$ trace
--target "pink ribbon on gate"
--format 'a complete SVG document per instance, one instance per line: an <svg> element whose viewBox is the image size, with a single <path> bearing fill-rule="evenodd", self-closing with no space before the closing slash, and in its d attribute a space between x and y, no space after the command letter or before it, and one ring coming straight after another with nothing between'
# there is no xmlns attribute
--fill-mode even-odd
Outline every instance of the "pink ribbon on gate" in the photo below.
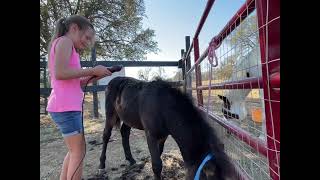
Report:
<svg viewBox="0 0 320 180"><path fill-rule="evenodd" d="M216 40L216 37L214 37L209 44L208 53L208 59L210 63L213 67L217 67L218 65L218 61L215 51L216 47L217 49L218 44L216 42L217 38ZM213 64L213 60L215 60L215 64Z"/></svg>

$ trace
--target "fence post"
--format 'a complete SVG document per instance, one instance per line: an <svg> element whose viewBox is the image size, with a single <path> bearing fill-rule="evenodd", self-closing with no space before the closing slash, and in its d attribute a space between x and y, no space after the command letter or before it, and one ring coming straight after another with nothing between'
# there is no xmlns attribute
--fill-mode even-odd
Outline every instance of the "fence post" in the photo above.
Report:
<svg viewBox="0 0 320 180"><path fill-rule="evenodd" d="M47 88L47 71L48 63L45 64L47 64L46 67L43 68L43 74L44 72L43 77L43 84L44 86L42 87ZM47 96L43 97L45 98L44 105L45 103L45 109L44 109L46 116L48 113L46 110L47 104L47 100L48 102Z"/></svg>
<svg viewBox="0 0 320 180"><path fill-rule="evenodd" d="M94 90L93 93L93 104L94 118L98 118L99 117L98 106L98 102L97 91ZM96 60L96 50L94 46L91 51L91 58L92 64L94 67ZM97 82L93 82L93 87L97 87Z"/></svg>
<svg viewBox="0 0 320 180"><path fill-rule="evenodd" d="M192 75L190 72L190 76L189 74L186 78L186 84L187 92L186 90L187 94L189 94L191 97L192 95L192 78L191 80ZM190 55L187 57L186 58L186 72L188 72L191 68L191 64ZM186 36L185 38L186 46L186 51L187 53L190 47L190 36Z"/></svg>
<svg viewBox="0 0 320 180"><path fill-rule="evenodd" d="M185 55L184 49L181 49L181 60L182 64L181 62L182 69L182 73L183 87L183 92L186 93L186 87L185 72L185 68L184 53Z"/></svg>

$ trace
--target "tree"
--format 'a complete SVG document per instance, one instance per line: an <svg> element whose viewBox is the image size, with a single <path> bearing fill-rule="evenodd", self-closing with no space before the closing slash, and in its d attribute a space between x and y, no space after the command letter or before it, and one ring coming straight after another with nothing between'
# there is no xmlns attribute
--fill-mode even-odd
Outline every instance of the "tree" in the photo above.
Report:
<svg viewBox="0 0 320 180"><path fill-rule="evenodd" d="M246 58L244 57L255 47L259 45L259 39L257 25L257 18L256 13L252 13L232 32L226 40L227 45L229 46L227 49L233 48L232 54L227 56L228 57L223 57L223 59L218 59L220 64L218 69L217 67L213 73L213 76L217 78L217 79L226 80L232 77L232 72L233 72L237 62L238 61L242 58Z"/></svg>
<svg viewBox="0 0 320 180"><path fill-rule="evenodd" d="M97 57L110 60L121 60L125 59L130 60L140 60L145 59L145 55L150 52L158 53L157 42L154 41L155 34L154 30L148 28L143 30L142 25L142 20L145 15L144 0L63 0L40 0L40 56L44 58L47 54L47 48L51 38L57 20L62 17L66 17L73 14L78 14L87 17L94 25L96 32L96 49ZM89 59L90 55L90 51L86 51L81 54L85 59Z"/></svg>
<svg viewBox="0 0 320 180"><path fill-rule="evenodd" d="M159 67L153 72L152 77L152 79L155 80L156 78L160 78L165 79L167 78L167 76L163 67Z"/></svg>
<svg viewBox="0 0 320 180"><path fill-rule="evenodd" d="M231 47L235 48L238 54L243 54L244 51L249 51L253 48L258 45L259 41L258 31L257 26L257 18L256 13L251 13L247 18L242 21L240 25L236 28L230 36L231 37L226 39L227 42L230 46ZM243 52L238 52L241 51Z"/></svg>
<svg viewBox="0 0 320 180"><path fill-rule="evenodd" d="M237 55L235 54L227 57L226 58L224 61L221 61L221 65L219 67L213 71L213 77L220 80L226 80L231 78L233 70L233 68L235 64Z"/></svg>
<svg viewBox="0 0 320 180"><path fill-rule="evenodd" d="M181 81L182 79L182 70L180 69L178 69L175 74L171 79L171 81Z"/></svg>
<svg viewBox="0 0 320 180"><path fill-rule="evenodd" d="M150 76L151 68L149 67L142 69L138 71L138 79L146 81L149 81L150 77L148 76Z"/></svg>
<svg viewBox="0 0 320 180"><path fill-rule="evenodd" d="M143 69L142 69L138 71L137 76L138 74L138 79L146 81L154 80L158 78L165 79L167 78L167 76L163 67L159 67L155 69L150 68L152 67L148 67Z"/></svg>

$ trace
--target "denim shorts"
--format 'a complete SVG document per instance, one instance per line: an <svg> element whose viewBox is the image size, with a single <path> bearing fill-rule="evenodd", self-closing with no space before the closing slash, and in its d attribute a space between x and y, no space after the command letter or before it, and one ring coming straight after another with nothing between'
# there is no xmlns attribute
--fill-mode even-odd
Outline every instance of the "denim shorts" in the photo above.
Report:
<svg viewBox="0 0 320 180"><path fill-rule="evenodd" d="M82 123L82 112L80 111L67 111L65 112L49 112L50 116L57 126L62 134L63 137L67 137L73 135L79 134L83 132Z"/></svg>

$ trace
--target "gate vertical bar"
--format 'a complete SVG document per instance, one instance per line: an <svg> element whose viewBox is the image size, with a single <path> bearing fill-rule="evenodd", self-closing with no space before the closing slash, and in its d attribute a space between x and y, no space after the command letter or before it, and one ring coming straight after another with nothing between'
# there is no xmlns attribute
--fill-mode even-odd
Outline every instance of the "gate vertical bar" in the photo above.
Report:
<svg viewBox="0 0 320 180"><path fill-rule="evenodd" d="M273 180L280 180L280 112L280 93L272 88L273 85L270 79L273 73L280 73L280 1L276 0L256 0L256 7L258 19L259 34L261 57L262 69L262 73L264 96L266 123L267 138L268 156L270 175Z"/></svg>
<svg viewBox="0 0 320 180"><path fill-rule="evenodd" d="M197 87L202 85L201 74L201 72L200 63L199 66L197 64L195 68L196 84L196 89ZM198 38L194 38L193 40L194 44L193 42L194 50L194 62L196 62L198 60L200 52L199 51L199 45ZM197 88L197 94L198 106L203 106L203 99L202 90L198 90Z"/></svg>

